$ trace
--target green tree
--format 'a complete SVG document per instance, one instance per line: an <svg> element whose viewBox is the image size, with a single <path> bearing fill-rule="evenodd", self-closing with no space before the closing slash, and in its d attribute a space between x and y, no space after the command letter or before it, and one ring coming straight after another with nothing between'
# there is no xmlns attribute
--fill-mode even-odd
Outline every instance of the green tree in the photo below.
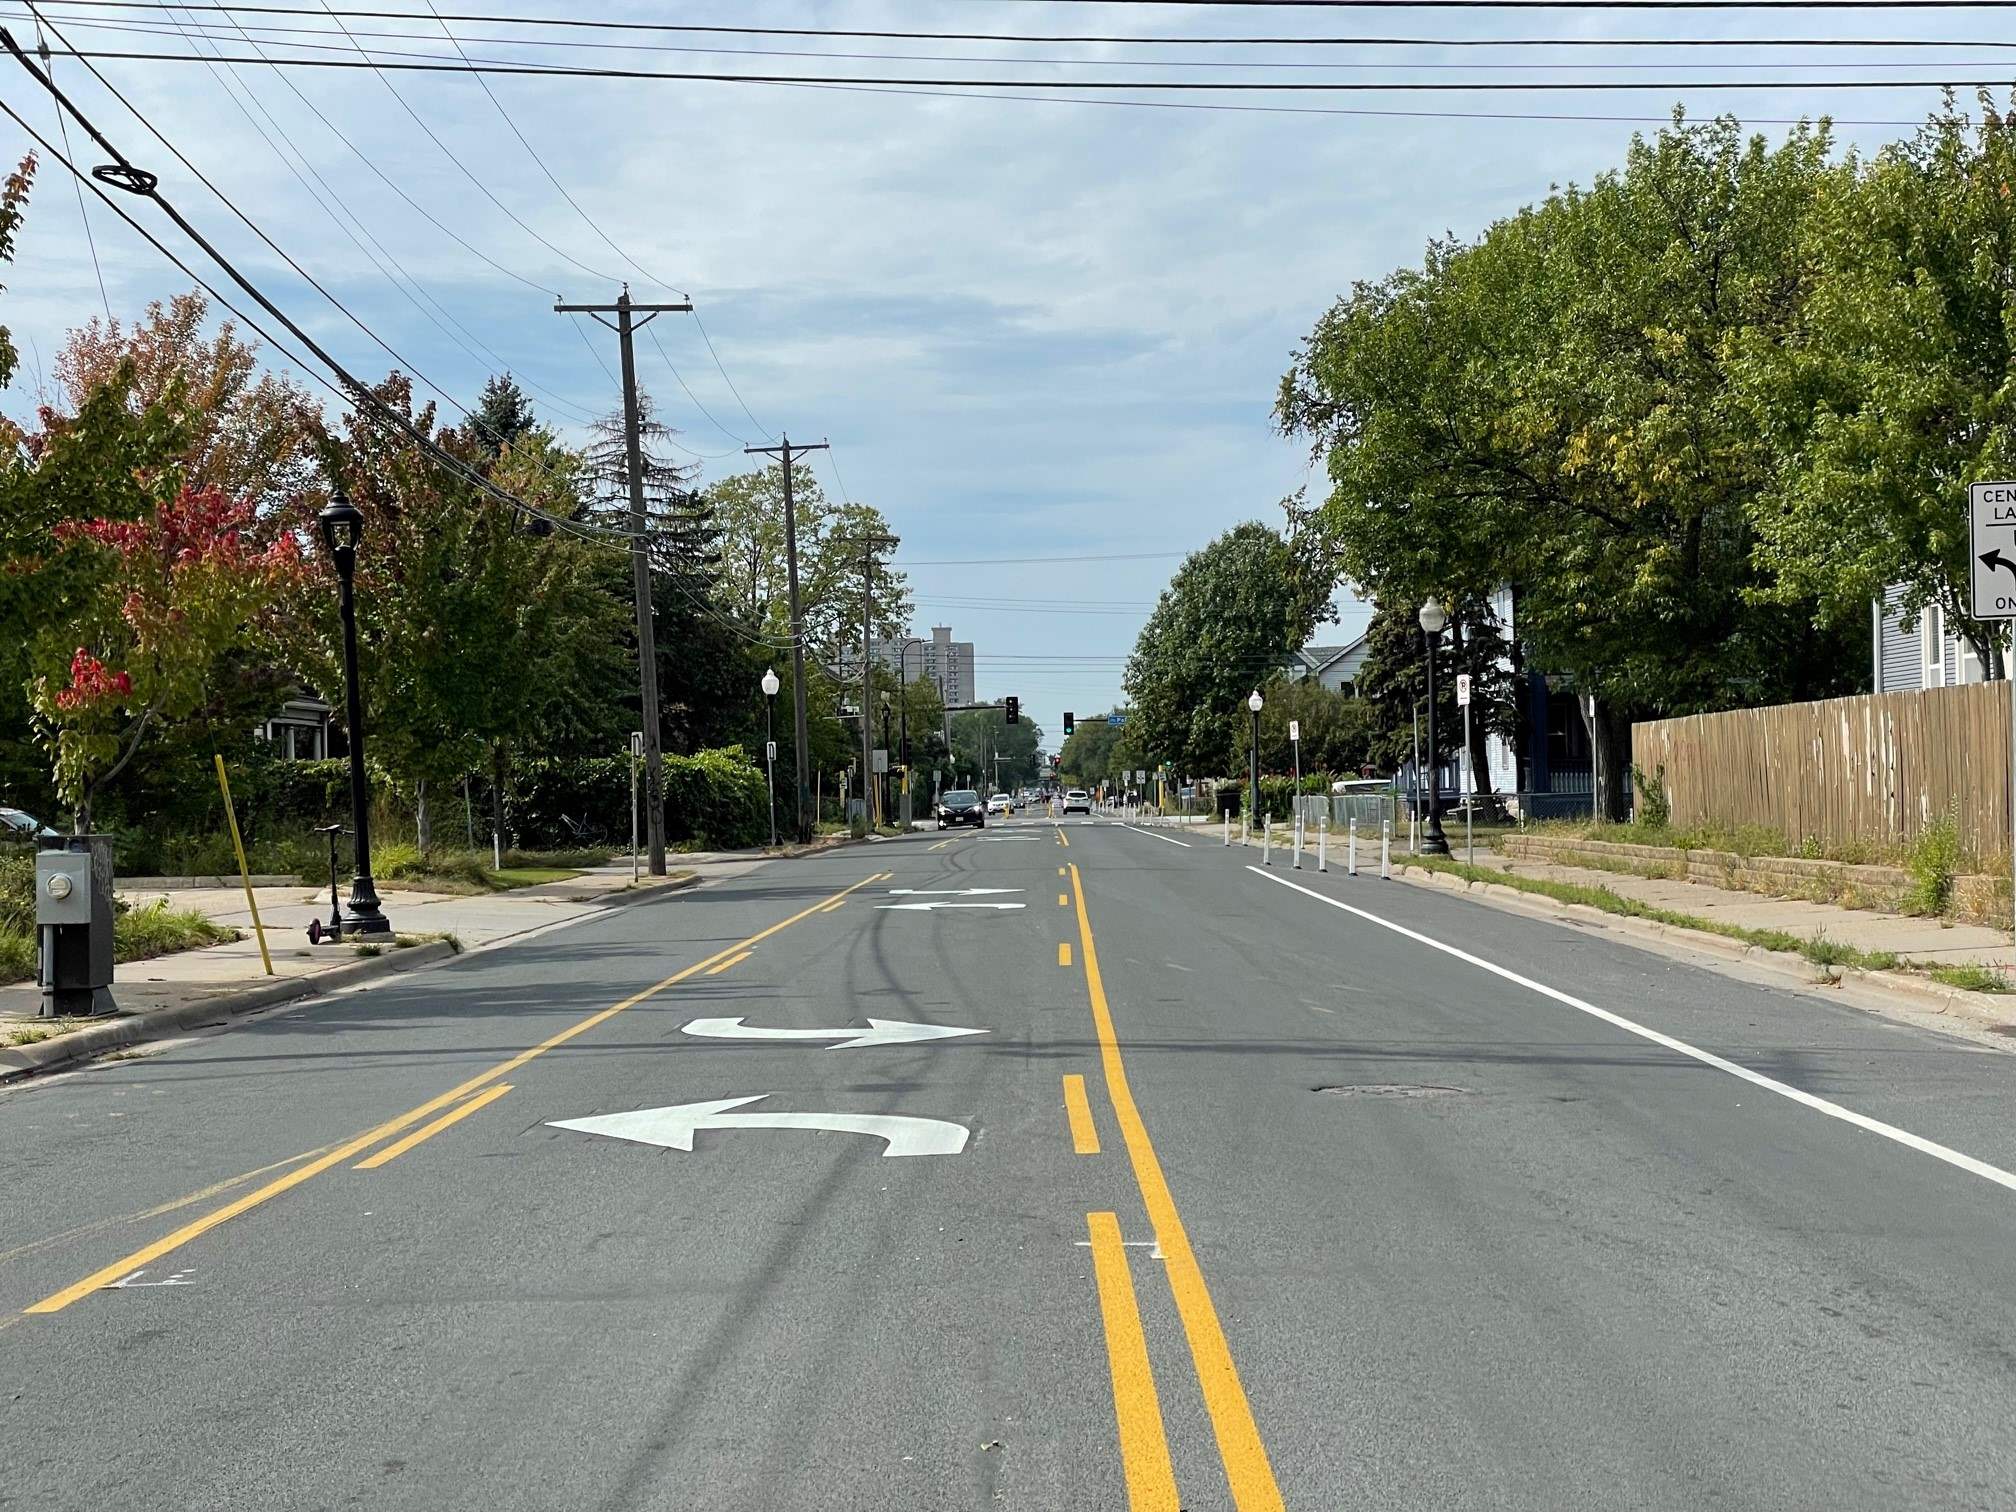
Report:
<svg viewBox="0 0 2016 1512"><path fill-rule="evenodd" d="M1264 703L1259 727L1262 773L1285 774L1294 770L1294 753L1289 727L1292 720L1300 729L1301 769L1305 777L1319 775L1358 777L1371 756L1375 705L1366 698L1329 689L1310 679L1291 681L1276 680L1262 689ZM1232 719L1233 772L1246 773L1252 734L1251 712L1242 707Z"/></svg>
<svg viewBox="0 0 2016 1512"><path fill-rule="evenodd" d="M1139 635L1122 681L1132 703L1126 743L1169 761L1187 775L1230 771L1232 751L1229 715L1254 687L1279 670L1328 610L1332 580L1326 568L1262 523L1241 524L1183 562Z"/></svg>
<svg viewBox="0 0 2016 1512"><path fill-rule="evenodd" d="M1775 150L1726 119L1703 124L1676 120L1674 127L1633 143L1623 168L1494 225L1475 245L1432 244L1423 266L1356 289L1321 319L1283 382L1276 416L1326 456L1333 487L1320 526L1346 578L1380 602L1480 597L1507 581L1519 591L1519 634L1531 658L1586 693L1605 809L1621 814L1629 719L1827 695L1854 685L1857 642L1816 626L1813 600L1780 594L1758 558L1751 503L1776 473L1776 458L1741 397L1732 367L1744 343L1787 338L1795 328L1804 274L1801 227L1827 170L1827 134L1800 126Z"/></svg>
<svg viewBox="0 0 2016 1512"><path fill-rule="evenodd" d="M487 378L468 426L479 449L494 459L506 448L514 445L540 426L532 402L509 372Z"/></svg>
<svg viewBox="0 0 2016 1512"><path fill-rule="evenodd" d="M1823 176L1814 209L1801 223L1801 249L1813 281L1789 340L1746 332L1738 370L1753 410L1779 463L1758 501L1759 558L1775 575L1770 594L1776 602L1817 603L1823 620L1852 631L1865 631L1869 604L1891 583L1903 584L1902 609L1911 618L1933 604L1999 676L2000 626L1970 618L1967 510L1969 483L2009 477L2016 464L2016 420L2011 413L2011 373L2016 370L2016 323L2010 295L2016 264L2016 127L1983 92L1978 120L1948 105L1909 140L1885 148L1864 166L1851 159Z"/></svg>
<svg viewBox="0 0 2016 1512"><path fill-rule="evenodd" d="M956 782L986 791L1008 790L1037 782L1041 773L1041 729L1025 716L1016 725L1008 725L999 710L983 709L958 713L952 716L952 763Z"/></svg>
<svg viewBox="0 0 2016 1512"><path fill-rule="evenodd" d="M1072 735L1067 738L1059 752L1058 774L1068 784L1091 787L1105 781L1117 768L1112 756L1123 735L1121 727L1110 724L1107 715L1091 715L1079 719ZM1115 708L1114 713L1125 714L1125 710Z"/></svg>
<svg viewBox="0 0 2016 1512"><path fill-rule="evenodd" d="M1455 699L1455 677L1465 673L1472 678L1472 745L1469 757L1481 791L1490 791L1484 737L1495 732L1518 745L1523 738L1523 710L1518 675L1507 663L1512 650L1487 600L1469 597L1444 607L1451 617L1437 653L1437 743L1445 757L1459 747L1463 720ZM1417 710L1425 742L1426 651L1415 601L1379 605L1368 628L1367 656L1356 686L1369 715L1366 759L1379 775L1397 770L1413 756Z"/></svg>
<svg viewBox="0 0 2016 1512"><path fill-rule="evenodd" d="M344 443L326 443L367 523L356 569L361 674L371 751L413 796L423 844L430 838L428 790L486 768L501 802L512 757L617 753L635 719L634 642L627 599L612 591L610 564L624 561L619 548L529 533L514 511L490 501L395 432L352 415ZM287 620L289 659L308 683L323 690L342 687L342 655L333 567L317 543ZM395 374L375 392L425 433L432 431L432 407L413 414L409 381ZM440 443L473 463L481 453L467 432L444 431ZM300 503L302 535L312 535L311 515L322 501L310 494Z"/></svg>
<svg viewBox="0 0 2016 1512"><path fill-rule="evenodd" d="M833 505L807 467L794 467L793 499L799 557L800 598L808 653L832 668L851 663L859 648L863 578L860 539L891 533L881 512L861 502ZM705 494L721 532L719 581L722 597L740 613L781 638L789 636L788 585L783 500L783 470L781 463L716 481ZM874 573L874 635L882 640L905 636L913 609L907 577L885 561Z"/></svg>

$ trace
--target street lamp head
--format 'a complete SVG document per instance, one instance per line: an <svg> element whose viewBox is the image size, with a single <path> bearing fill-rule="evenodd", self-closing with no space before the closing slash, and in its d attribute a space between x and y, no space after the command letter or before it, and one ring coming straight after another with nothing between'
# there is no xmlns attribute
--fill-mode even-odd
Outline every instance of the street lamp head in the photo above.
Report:
<svg viewBox="0 0 2016 1512"><path fill-rule="evenodd" d="M1431 595L1422 605L1418 613L1418 622L1422 630L1430 636L1438 635L1448 624L1448 616L1436 598Z"/></svg>
<svg viewBox="0 0 2016 1512"><path fill-rule="evenodd" d="M767 669L761 680L761 687L764 694L769 697L775 697L781 689L781 683L774 669Z"/></svg>
<svg viewBox="0 0 2016 1512"><path fill-rule="evenodd" d="M1257 688L1250 694L1247 704L1250 711L1257 715L1264 706L1264 701Z"/></svg>
<svg viewBox="0 0 2016 1512"><path fill-rule="evenodd" d="M333 486L329 502L318 514L318 524L322 540L329 551L340 558L346 555L353 556L363 533L365 521L364 514L349 500L339 480Z"/></svg>

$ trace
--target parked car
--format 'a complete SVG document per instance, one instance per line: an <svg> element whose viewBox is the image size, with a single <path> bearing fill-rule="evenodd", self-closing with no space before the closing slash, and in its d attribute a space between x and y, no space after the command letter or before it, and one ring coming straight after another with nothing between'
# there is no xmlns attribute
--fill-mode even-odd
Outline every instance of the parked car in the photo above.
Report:
<svg viewBox="0 0 2016 1512"><path fill-rule="evenodd" d="M1090 816L1092 810L1090 795L1086 790L1074 788L1066 791L1063 800L1063 812L1066 816L1076 811Z"/></svg>
<svg viewBox="0 0 2016 1512"><path fill-rule="evenodd" d="M62 836L59 831L41 822L27 812L12 808L0 807L0 844L34 845L45 847L61 841Z"/></svg>
<svg viewBox="0 0 2016 1512"><path fill-rule="evenodd" d="M941 794L937 808L937 827L942 830L955 825L969 825L976 828L984 828L986 810L976 790L950 790Z"/></svg>

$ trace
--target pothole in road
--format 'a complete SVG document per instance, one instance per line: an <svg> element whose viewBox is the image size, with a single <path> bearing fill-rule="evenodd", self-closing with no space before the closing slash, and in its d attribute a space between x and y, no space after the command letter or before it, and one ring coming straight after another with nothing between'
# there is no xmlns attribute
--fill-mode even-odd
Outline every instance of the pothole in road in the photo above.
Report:
<svg viewBox="0 0 2016 1512"><path fill-rule="evenodd" d="M1368 1084L1317 1086L1313 1091L1338 1096L1390 1099L1411 1099L1469 1095L1469 1089L1439 1084L1413 1084L1376 1083Z"/></svg>

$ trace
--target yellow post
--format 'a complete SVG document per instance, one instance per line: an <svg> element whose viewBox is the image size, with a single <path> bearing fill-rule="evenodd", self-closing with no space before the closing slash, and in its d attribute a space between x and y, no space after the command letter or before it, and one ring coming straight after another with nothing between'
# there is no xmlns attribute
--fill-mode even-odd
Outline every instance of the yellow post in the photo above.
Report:
<svg viewBox="0 0 2016 1512"><path fill-rule="evenodd" d="M221 754L214 754L215 765L245 892L266 975L275 975L259 915L246 857L232 802L225 765Z"/></svg>

